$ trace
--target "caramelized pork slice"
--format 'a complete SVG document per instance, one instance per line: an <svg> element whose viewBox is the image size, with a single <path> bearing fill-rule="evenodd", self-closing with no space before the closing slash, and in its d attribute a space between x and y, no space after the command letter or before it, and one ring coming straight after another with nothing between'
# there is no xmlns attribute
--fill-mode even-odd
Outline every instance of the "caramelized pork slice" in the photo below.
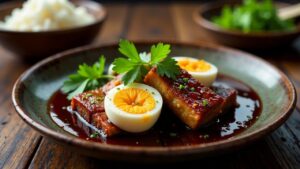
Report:
<svg viewBox="0 0 300 169"><path fill-rule="evenodd" d="M184 70L177 80L173 82L167 78L162 78L155 73L155 70L151 70L144 80L148 83L153 83L160 87L160 92L163 96L165 100L175 113L179 117L189 126L192 128L196 128L210 121L214 117L221 113L222 113L235 106L236 106L236 91L233 89L221 87L212 87L212 90L201 85L195 82ZM103 101L106 93L111 89L120 84L120 77L117 78L107 83L106 85L99 89L85 92L74 97L71 102L72 109L78 112L86 121L102 131L109 137L119 134L121 130L109 121L104 109L104 105ZM192 101L188 98L201 97L195 94L196 88L204 91L201 96L204 98L195 99ZM186 83L189 82L196 87L192 87L188 90L179 86ZM187 80L185 76L188 76L188 81ZM166 101L168 97L170 101ZM218 107L216 104L222 105ZM152 77L151 82L149 78ZM201 105L194 105L196 104L203 104ZM205 98L208 101L204 101ZM214 90L216 94L213 93Z"/></svg>
<svg viewBox="0 0 300 169"><path fill-rule="evenodd" d="M106 136L110 137L114 135L116 135L121 132L120 129L109 121L107 116L105 112L100 112L102 113L94 113L92 116L92 125L93 125L97 128L102 130L106 135Z"/></svg>
<svg viewBox="0 0 300 169"><path fill-rule="evenodd" d="M113 88L121 84L121 81L122 75L117 75L114 79L105 84L102 88L102 90L105 94Z"/></svg>
<svg viewBox="0 0 300 169"><path fill-rule="evenodd" d="M176 81L166 77L162 77L157 74L156 68L154 68L149 71L144 80L145 83L155 88L160 92L163 97L165 102L175 114L177 116L188 126L193 129L196 129L205 124L206 124L214 118L218 116L222 111L222 107L224 100L221 96L217 95L214 91L198 82L196 79L192 78L190 74L184 70L181 70L181 74L177 76Z"/></svg>
<svg viewBox="0 0 300 169"><path fill-rule="evenodd" d="M104 112L104 106L103 102L105 95L102 90L103 89L96 89L98 90L94 90L82 93L72 98L71 105L72 110L76 110L88 123L91 123L92 114L98 112Z"/></svg>
<svg viewBox="0 0 300 169"><path fill-rule="evenodd" d="M221 96L224 100L222 107L222 109L221 113L224 113L238 106L237 99L237 91L234 89L230 88L226 88L222 86L214 86L210 88L218 95Z"/></svg>
<svg viewBox="0 0 300 169"><path fill-rule="evenodd" d="M104 86L101 88L94 90L85 92L78 95L72 98L71 104L72 110L76 111L89 123L93 125L102 131L109 137L118 134L120 131L120 129L110 122L108 119L104 109L104 101L105 93L109 91L111 89L120 84L119 79L117 78L109 82Z"/></svg>

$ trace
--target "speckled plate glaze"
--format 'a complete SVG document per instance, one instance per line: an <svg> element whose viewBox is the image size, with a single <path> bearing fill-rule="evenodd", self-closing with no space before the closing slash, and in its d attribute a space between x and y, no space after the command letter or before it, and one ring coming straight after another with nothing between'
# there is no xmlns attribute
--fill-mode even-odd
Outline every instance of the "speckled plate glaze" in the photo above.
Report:
<svg viewBox="0 0 300 169"><path fill-rule="evenodd" d="M295 105L296 99L295 89L289 79L279 70L270 64L259 58L243 52L214 45L200 44L186 44L173 42L171 56L192 56L198 58L203 58L215 64L219 69L220 73L236 78L252 87L260 96L263 106L262 112L258 120L249 128L243 132L229 139L215 142L189 146L163 147L138 147L102 144L101 143L91 142L77 138L67 133L55 124L47 113L47 103L52 94L60 88L67 76L75 71L78 65L84 62L90 64L96 61L101 53L107 57L107 62L110 63L115 57L119 55L116 44L97 47L84 47L78 48L61 53L48 58L38 63L22 74L15 84L12 93L12 99L16 110L22 119L29 125L46 137L64 145L71 150L80 152L84 154L102 159L136 161L144 162L163 161L174 161L192 159L198 158L234 149L253 141L266 135L281 125L288 117L292 111ZM140 51L148 49L153 42L141 42L136 44Z"/></svg>

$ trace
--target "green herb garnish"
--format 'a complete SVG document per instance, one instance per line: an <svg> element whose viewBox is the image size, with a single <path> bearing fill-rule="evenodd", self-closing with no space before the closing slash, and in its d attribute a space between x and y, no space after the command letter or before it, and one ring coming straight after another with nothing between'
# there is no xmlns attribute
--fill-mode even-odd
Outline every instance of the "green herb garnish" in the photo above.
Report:
<svg viewBox="0 0 300 169"><path fill-rule="evenodd" d="M99 133L95 132L91 134L90 137L91 138L97 138L99 135Z"/></svg>
<svg viewBox="0 0 300 169"><path fill-rule="evenodd" d="M125 73L122 78L125 85L135 82L140 82L148 72L152 68L156 66L157 68L157 73L161 76L165 76L169 78L175 79L180 72L179 66L178 66L176 61L172 58L166 56L171 52L169 44L158 43L157 45L153 45L150 50L150 54L148 58L146 53L139 54L134 44L126 40L120 40L119 47L119 52L128 58L117 58L113 63L113 70L118 73L121 74Z"/></svg>
<svg viewBox="0 0 300 169"><path fill-rule="evenodd" d="M171 58L167 57L171 50L169 44L158 43L157 45L153 45L150 50L151 51L150 55L144 52L144 53L139 54L134 44L126 40L120 40L119 47L119 52L128 58L117 58L113 63L114 67L113 68L114 71L120 74L124 74L122 80L126 86L129 83L137 82L141 81L151 68L157 67L157 71L160 76L166 76L173 79L180 73L180 69L175 60ZM65 81L63 86L61 90L68 95L67 99L71 99L76 95L88 90L92 90L97 88L105 84L108 80L114 76L104 75L105 63L105 59L103 55L99 58L99 61L90 66L85 63L79 66L77 73L70 75L68 79Z"/></svg>
<svg viewBox="0 0 300 169"><path fill-rule="evenodd" d="M91 66L89 66L85 63L80 65L79 66L77 73L70 75L68 80L65 81L61 90L65 93L68 94L68 99L72 99L75 95L79 94L87 90L92 90L97 88L102 85L103 85L108 81L106 80L114 77L108 75L104 75L105 63L105 59L103 55L99 58L99 61L95 63Z"/></svg>
<svg viewBox="0 0 300 169"><path fill-rule="evenodd" d="M182 90L186 87L184 85L180 84L179 87L180 90Z"/></svg>
<svg viewBox="0 0 300 169"><path fill-rule="evenodd" d="M203 101L202 99L202 104L204 107L208 105L208 100L204 99Z"/></svg>
<svg viewBox="0 0 300 169"><path fill-rule="evenodd" d="M188 82L189 78L183 78L183 80L186 84Z"/></svg>
<svg viewBox="0 0 300 169"><path fill-rule="evenodd" d="M223 28L233 30L239 30L245 32L245 33L250 32L273 31L287 31L295 29L295 24L293 20L282 20L278 17L277 10L276 6L272 2L272 0L264 0L259 2L256 0L244 0L241 6L230 7L225 5L222 10L220 16L216 16L211 19L217 25Z"/></svg>

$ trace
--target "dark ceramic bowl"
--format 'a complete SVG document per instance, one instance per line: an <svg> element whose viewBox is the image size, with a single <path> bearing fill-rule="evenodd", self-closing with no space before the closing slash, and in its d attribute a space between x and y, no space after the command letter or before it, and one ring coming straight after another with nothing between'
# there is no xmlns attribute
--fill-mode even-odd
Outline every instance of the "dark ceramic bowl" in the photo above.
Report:
<svg viewBox="0 0 300 169"><path fill-rule="evenodd" d="M74 5L81 6L87 8L88 12L93 15L96 19L94 23L87 25L68 29L62 30L45 31L37 32L27 32L13 31L0 29L0 42L3 46L24 59L26 61L36 61L61 51L75 47L84 45L92 42L97 35L100 30L103 23L106 17L106 11L103 6L95 2L91 1L76 1ZM5 3L0 6L0 20L3 20L5 16L9 15L13 9L21 7L22 3L20 2L15 2L13 3Z"/></svg>
<svg viewBox="0 0 300 169"><path fill-rule="evenodd" d="M207 33L209 37L217 43L237 48L249 50L260 50L269 49L277 47L281 48L289 46L300 34L300 24L299 20L296 20L296 29L292 31L270 32L262 32L248 33L244 33L240 31L231 30L227 30L220 27L211 22L212 17L215 16L220 15L221 10L225 3L209 3L204 5L198 10L193 13L193 18L196 23ZM239 3L230 1L231 2L226 2L229 6L233 6ZM286 4L278 3L277 6L286 6Z"/></svg>
<svg viewBox="0 0 300 169"><path fill-rule="evenodd" d="M282 72L267 62L252 55L235 50L217 46L204 44L192 44L172 43L172 51L171 56L192 56L198 58L203 58L215 64L218 68L220 73L236 78L252 87L260 96L263 106L262 112L258 120L251 127L239 134L225 140L202 144L170 147L161 147L131 146L113 145L102 143L91 142L72 136L54 123L47 111L47 102L53 93L59 90L66 78L77 69L78 65L84 62L90 64L94 62L99 58L100 54L107 56L107 66L112 62L115 57L119 55L117 44L99 47L83 47L67 51L48 58L38 63L21 75L14 85L12 96L13 103L17 112L25 122L46 137L66 146L71 150L101 159L137 161L141 162L166 161L177 161L198 158L231 150L251 142L266 135L281 125L288 117L294 108L296 100L295 90L292 83L289 80ZM139 49L148 50L153 43L135 43Z"/></svg>

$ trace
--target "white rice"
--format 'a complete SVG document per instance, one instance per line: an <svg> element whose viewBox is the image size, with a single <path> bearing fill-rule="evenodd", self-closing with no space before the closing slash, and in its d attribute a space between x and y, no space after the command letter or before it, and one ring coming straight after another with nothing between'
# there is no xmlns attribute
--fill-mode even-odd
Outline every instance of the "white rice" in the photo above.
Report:
<svg viewBox="0 0 300 169"><path fill-rule="evenodd" d="M67 0L27 0L23 5L21 9L19 8L13 10L10 16L7 16L4 21L5 22L0 22L0 28L3 29L18 31L35 31L33 32L43 31L63 29L76 27L85 25L93 23L95 19L92 15L88 13L86 9L82 7L77 7Z"/></svg>

